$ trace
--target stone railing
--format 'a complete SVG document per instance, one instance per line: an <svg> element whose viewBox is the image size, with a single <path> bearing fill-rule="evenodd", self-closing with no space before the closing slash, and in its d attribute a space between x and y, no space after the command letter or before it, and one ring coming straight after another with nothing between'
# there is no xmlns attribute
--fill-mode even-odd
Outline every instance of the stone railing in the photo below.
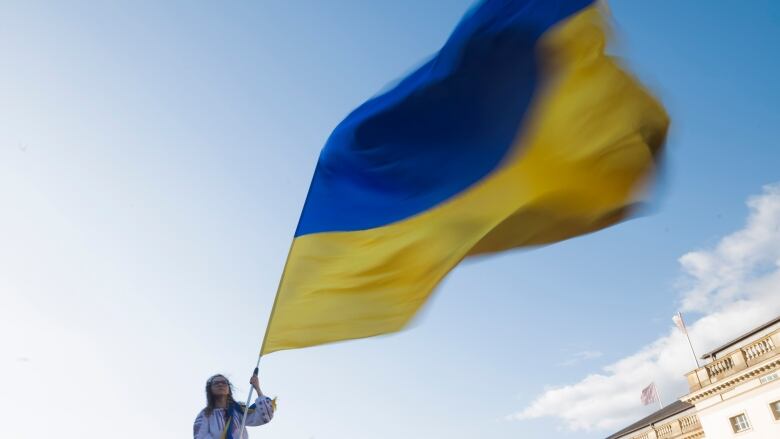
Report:
<svg viewBox="0 0 780 439"><path fill-rule="evenodd" d="M697 415L693 413L690 415L678 418L666 423L655 426L651 426L650 429L642 433L630 437L630 439L674 439L686 434L701 430L701 426Z"/></svg>
<svg viewBox="0 0 780 439"><path fill-rule="evenodd" d="M673 424L677 424L677 420L672 423L663 424L659 427L655 429L657 438L661 439L664 438L672 438L675 434L675 429Z"/></svg>
<svg viewBox="0 0 780 439"><path fill-rule="evenodd" d="M727 357L723 359L716 361L709 365L705 366L706 369L710 378L716 378L721 375L725 374L734 369L734 361L732 357Z"/></svg>
<svg viewBox="0 0 780 439"><path fill-rule="evenodd" d="M742 348L742 351L746 359L747 364L750 365L754 364L775 353L776 346L771 336L768 336L746 347Z"/></svg>
<svg viewBox="0 0 780 439"><path fill-rule="evenodd" d="M780 329L778 329L756 341L750 343L722 355L716 360L687 374L690 391L694 392L702 388L720 381L775 356L780 355Z"/></svg>
<svg viewBox="0 0 780 439"><path fill-rule="evenodd" d="M694 415L687 416L679 419L680 424L682 433L687 433L701 428L699 420L697 414L692 414Z"/></svg>

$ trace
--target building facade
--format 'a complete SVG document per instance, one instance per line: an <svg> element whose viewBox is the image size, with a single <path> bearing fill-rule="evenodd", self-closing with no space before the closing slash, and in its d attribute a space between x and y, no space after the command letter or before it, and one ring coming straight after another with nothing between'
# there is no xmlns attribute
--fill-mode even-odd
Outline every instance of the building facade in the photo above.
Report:
<svg viewBox="0 0 780 439"><path fill-rule="evenodd" d="M606 438L609 439L697 439L705 436L694 406L682 401L676 401L671 404L643 419Z"/></svg>
<svg viewBox="0 0 780 439"><path fill-rule="evenodd" d="M696 439L705 437L709 439L780 439L780 316L706 354L701 358L708 361L705 365L686 374L689 386L689 393L670 405L612 435L606 439Z"/></svg>
<svg viewBox="0 0 780 439"><path fill-rule="evenodd" d="M690 392L680 400L694 405L707 438L714 439L738 438L753 439L780 439L780 317L730 342L703 356L710 363L687 374Z"/></svg>

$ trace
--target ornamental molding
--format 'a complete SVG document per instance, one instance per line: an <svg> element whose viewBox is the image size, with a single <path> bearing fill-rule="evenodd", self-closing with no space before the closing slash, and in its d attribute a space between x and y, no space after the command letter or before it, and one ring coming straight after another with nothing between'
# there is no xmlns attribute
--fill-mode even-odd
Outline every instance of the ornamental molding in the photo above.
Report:
<svg viewBox="0 0 780 439"><path fill-rule="evenodd" d="M758 376L776 369L780 368L780 358L771 361L765 364L756 366L750 369L745 370L719 382L710 385L704 388L690 394L684 397L683 401L695 405L695 403L728 390L744 382L752 379Z"/></svg>

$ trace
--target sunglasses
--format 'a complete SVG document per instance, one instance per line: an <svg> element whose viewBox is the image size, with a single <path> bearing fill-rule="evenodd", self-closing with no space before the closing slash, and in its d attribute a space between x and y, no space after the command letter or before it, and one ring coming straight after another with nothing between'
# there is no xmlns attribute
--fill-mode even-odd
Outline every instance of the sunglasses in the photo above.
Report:
<svg viewBox="0 0 780 439"><path fill-rule="evenodd" d="M226 380L220 379L218 379L211 382L212 387L213 386L222 385L229 385L229 382Z"/></svg>

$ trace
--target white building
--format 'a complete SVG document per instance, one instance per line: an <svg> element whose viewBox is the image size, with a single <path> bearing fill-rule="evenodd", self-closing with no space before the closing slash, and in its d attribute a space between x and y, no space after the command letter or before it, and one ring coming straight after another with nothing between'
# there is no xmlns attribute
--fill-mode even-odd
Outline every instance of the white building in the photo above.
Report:
<svg viewBox="0 0 780 439"><path fill-rule="evenodd" d="M690 390L681 400L694 405L707 438L714 439L738 438L753 439L780 439L780 317L737 338L706 354L702 358L711 361L706 365L687 374Z"/></svg>
<svg viewBox="0 0 780 439"><path fill-rule="evenodd" d="M705 365L686 374L689 385L689 393L676 402L608 437L608 439L692 439L696 438L721 439L780 439L780 316L774 320L758 327L706 354L702 358L709 361Z"/></svg>
<svg viewBox="0 0 780 439"><path fill-rule="evenodd" d="M697 439L705 437L694 406L681 401L676 401L616 433L611 435L606 439L656 439L660 438L669 439Z"/></svg>

